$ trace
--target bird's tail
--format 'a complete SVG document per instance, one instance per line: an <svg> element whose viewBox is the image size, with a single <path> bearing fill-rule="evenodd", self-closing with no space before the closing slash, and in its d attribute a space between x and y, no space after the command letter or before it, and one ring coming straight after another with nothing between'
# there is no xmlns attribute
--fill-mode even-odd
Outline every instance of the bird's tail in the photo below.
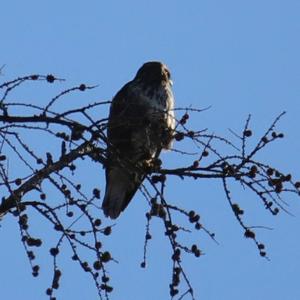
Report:
<svg viewBox="0 0 300 300"><path fill-rule="evenodd" d="M102 204L102 208L106 216L115 219L119 216L121 212L125 209L135 193L138 187L138 186L130 174L123 169L115 167L107 171L106 177L106 189L104 199Z"/></svg>

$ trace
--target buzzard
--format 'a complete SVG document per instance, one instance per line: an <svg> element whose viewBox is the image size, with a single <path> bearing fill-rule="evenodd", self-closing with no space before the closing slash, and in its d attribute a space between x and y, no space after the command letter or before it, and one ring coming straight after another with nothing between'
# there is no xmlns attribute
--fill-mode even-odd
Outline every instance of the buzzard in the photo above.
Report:
<svg viewBox="0 0 300 300"><path fill-rule="evenodd" d="M115 220L127 206L131 200L147 174L147 170L155 160L156 161L162 149L171 149L173 134L175 128L174 107L174 99L171 87L172 83L169 70L162 62L146 62L138 71L134 79L123 86L123 87L115 96L112 101L108 122L107 141L108 147L107 147L106 186L105 194L102 206L105 215Z"/></svg>

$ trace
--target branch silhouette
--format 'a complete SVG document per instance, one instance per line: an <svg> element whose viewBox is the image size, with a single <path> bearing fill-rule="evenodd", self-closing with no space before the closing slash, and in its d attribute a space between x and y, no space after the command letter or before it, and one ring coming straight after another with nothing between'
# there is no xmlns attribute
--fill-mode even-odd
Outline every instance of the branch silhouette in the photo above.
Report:
<svg viewBox="0 0 300 300"><path fill-rule="evenodd" d="M33 276L38 277L40 269L36 261L35 247L41 247L46 237L34 237L34 229L29 226L29 219L36 215L53 227L53 235L58 234L57 243L48 252L53 261L53 274L52 281L45 293L53 300L63 272L59 266L57 258L64 250L63 241L67 241L73 253L72 260L78 263L84 272L90 273L100 299L108 299L113 289L107 270L109 262L116 261L112 253L106 250L101 237L112 235L113 225L103 225L106 221L99 218L100 210L98 203L102 196L101 192L96 186L91 193L84 191L84 182L77 183L73 175L85 171L92 164L105 166L107 160L106 149L107 145L106 132L107 116L95 119L95 111L99 106L108 105L111 101L98 101L79 107L56 111L52 108L62 103L63 98L76 92L86 92L96 87L83 84L63 90L45 104L40 106L35 103L17 102L10 100L11 94L23 85L47 83L52 84L66 82L52 75L38 75L34 74L14 79L0 84L1 97L0 102L0 141L0 187L3 197L0 206L0 213L3 218L12 215L19 224L21 239L31 266ZM248 140L254 137L250 125L251 115L246 121L241 134L233 132L234 139L239 141L239 146L227 138L209 133L207 129L193 130L187 126L192 113L202 113L206 111L189 108L176 108L177 112L183 115L178 118L174 138L182 148L172 150L174 154L185 158L187 165L179 165L182 160L178 159L178 164L173 168L164 168L161 159L155 159L149 166L135 166L127 161L125 167L136 168L144 167L148 174L140 190L148 204L148 209L145 213L145 232L144 253L141 267L146 268L148 245L151 238L151 225L154 218L161 220L165 230L162 234L168 239L172 252L172 275L170 281L170 297L195 299L192 285L187 272L183 267L184 253L199 257L203 254L196 244L186 245L180 241L181 233L202 230L216 242L215 235L202 224L199 214L193 210L189 211L174 204L166 198L165 191L168 186L168 178L174 176L183 179L204 180L218 180L222 183L224 195L245 237L253 241L257 248L260 256L267 258L266 246L258 238L254 226L246 224L243 219L244 211L237 202L232 201L231 183L236 183L256 196L266 210L275 216L282 210L287 212L283 197L288 193L299 196L300 182L293 180L292 175L256 159L257 154L271 146L275 141L285 138L282 133L276 131L276 125L284 114L280 114L252 148L248 150ZM35 145L33 135L40 139L48 139L49 144L57 145L54 150L44 152ZM8 161L13 161L15 165L22 166L17 176L11 174ZM86 169L82 171L75 166L78 161L84 161ZM180 224L176 221L176 214L182 215L185 222ZM77 229L78 221L83 219L86 226ZM85 255L80 254L79 248L86 249ZM230 150L230 154L222 154L225 148ZM47 201L48 197L55 197L57 201ZM44 192L49 186L53 192ZM28 194L33 200L27 200ZM32 136L32 140L28 140L28 136Z"/></svg>

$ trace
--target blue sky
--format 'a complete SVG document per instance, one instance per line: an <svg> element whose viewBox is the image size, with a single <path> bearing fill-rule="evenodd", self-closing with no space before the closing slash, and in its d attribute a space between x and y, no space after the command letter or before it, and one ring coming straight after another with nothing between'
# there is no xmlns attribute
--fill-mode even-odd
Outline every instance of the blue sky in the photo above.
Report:
<svg viewBox="0 0 300 300"><path fill-rule="evenodd" d="M299 167L300 59L300 2L290 0L236 1L147 1L143 0L115 1L20 1L2 1L0 8L0 66L5 65L0 80L4 81L22 75L34 73L45 74L52 73L67 80L61 88L69 87L84 82L92 85L99 84L98 88L61 106L78 106L101 99L111 99L118 89L135 75L136 70L147 60L161 60L169 66L173 76L175 98L178 107L212 107L207 112L192 115L189 125L196 129L208 128L212 131L221 135L230 136L228 128L238 131L242 129L248 114L252 114L253 139L258 138L280 112L288 111L278 126L287 136L258 157L275 166L300 177ZM197 242L206 255L198 259L187 257L184 263L198 299L209 300L229 299L233 300L268 299L300 299L299 279L300 267L300 242L298 236L300 209L299 198L287 197L293 217L283 213L275 218L268 215L251 194L234 189L235 195L247 209L247 219L251 224L265 225L275 229L270 231L262 230L257 234L266 245L271 262L260 258L253 244L243 238L243 233L233 216L222 192L220 182L183 182L172 178L167 191L168 198L189 208L195 208L200 213L205 225L216 234L219 245L214 243L202 233L184 237L188 243ZM153 237L149 250L149 266L145 271L138 268L143 254L143 245L146 203L138 193L134 200L116 224L113 235L106 241L119 263L111 266L112 283L115 289L111 299L167 299L171 267L168 259L170 252L168 245L162 235L163 231L158 221L153 225ZM49 283L46 253L41 253L42 272L40 278L33 279L20 242L15 221L9 217L3 221L0 229L1 241L1 257L0 286L3 299L47 299L44 292ZM62 258L62 265L66 268L57 299L97 299L97 294L88 277L68 259ZM27 101L43 103L42 92L30 89L14 96L19 99L23 96ZM104 186L102 171L97 170L87 171L102 190ZM167 163L175 166L182 162L172 154L165 153L163 157ZM49 230L37 221L33 221L41 231ZM101 118L107 114L106 109L98 111ZM55 93L51 89L49 98Z"/></svg>

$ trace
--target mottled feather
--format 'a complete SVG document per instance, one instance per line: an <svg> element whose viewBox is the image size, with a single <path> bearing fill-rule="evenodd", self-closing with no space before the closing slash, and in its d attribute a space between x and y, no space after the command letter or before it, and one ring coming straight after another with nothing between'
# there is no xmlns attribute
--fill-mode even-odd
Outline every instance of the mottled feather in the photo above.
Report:
<svg viewBox="0 0 300 300"><path fill-rule="evenodd" d="M113 219L117 218L120 214L127 206L146 176L145 164L158 157L162 149L171 149L173 132L175 127L174 109L174 100L171 88L170 74L166 66L159 62L147 62L138 71L134 79L125 85L116 95L113 99L110 110L107 135L108 141L107 153L108 161L106 168L106 189L102 207L105 215Z"/></svg>

